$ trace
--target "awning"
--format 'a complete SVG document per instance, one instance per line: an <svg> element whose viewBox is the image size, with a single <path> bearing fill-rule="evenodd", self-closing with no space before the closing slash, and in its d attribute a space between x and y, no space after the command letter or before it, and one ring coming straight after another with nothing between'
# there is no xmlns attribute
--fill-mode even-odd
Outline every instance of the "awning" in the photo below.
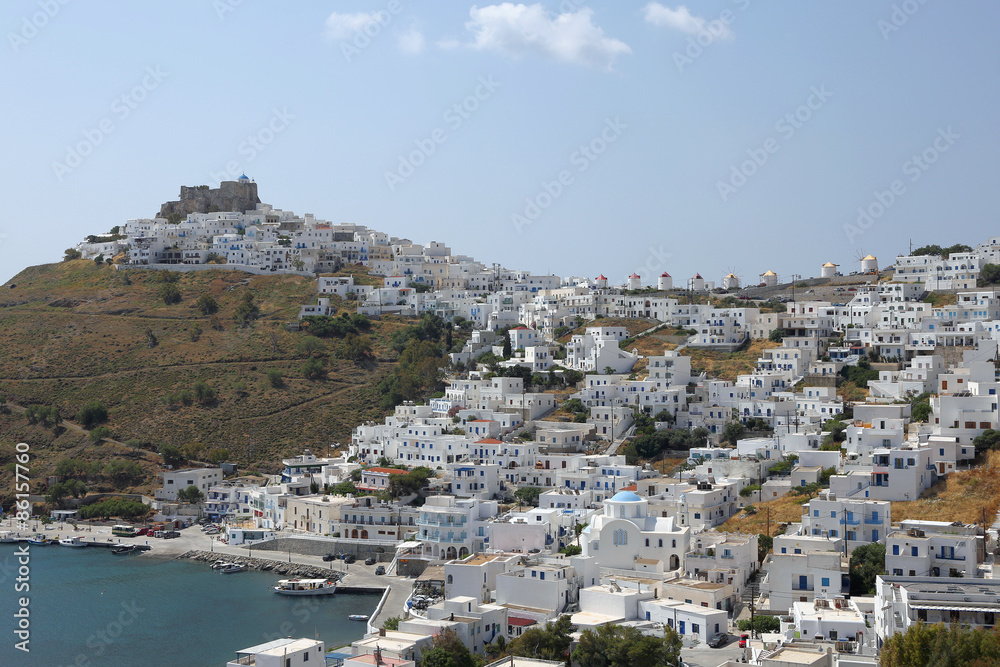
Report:
<svg viewBox="0 0 1000 667"><path fill-rule="evenodd" d="M1000 612L1000 605L992 607L986 607L943 605L918 605L910 604L911 609L924 610L947 611L989 612L995 613Z"/></svg>

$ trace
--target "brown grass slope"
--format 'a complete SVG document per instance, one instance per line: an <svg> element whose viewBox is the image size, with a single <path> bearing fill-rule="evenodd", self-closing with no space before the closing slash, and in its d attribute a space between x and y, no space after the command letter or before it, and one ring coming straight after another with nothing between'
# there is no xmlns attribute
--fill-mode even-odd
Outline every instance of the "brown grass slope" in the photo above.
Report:
<svg viewBox="0 0 1000 667"><path fill-rule="evenodd" d="M292 276L257 276L226 270L180 274L181 303L166 306L158 296L161 272L136 270L122 272L82 260L28 268L0 289L0 393L17 405L56 404L64 418L71 418L88 400L100 400L110 411L110 427L117 441L136 439L153 444L198 442L229 449L246 464L268 464L309 444L318 447L349 440L351 429L363 420L382 418L375 386L391 369L395 354L386 347L389 333L404 324L399 318L373 323L370 333L378 360L364 366L328 357L326 380L307 381L300 369L305 360L295 349L305 333L285 331L284 324L295 320L299 305L315 300L315 279ZM164 400L168 394L190 389L200 379L217 391L217 400L210 404L172 407ZM251 327L237 328L232 315L248 290L262 313ZM197 311L194 304L203 293L216 298L221 332L211 327L212 318ZM19 436L12 422L24 420L16 414L0 418L0 444ZM265 375L270 368L282 372L283 387L272 388ZM335 350L338 340L326 338L327 351ZM147 331L151 331L159 343L150 349ZM196 341L191 334L197 326L202 330ZM252 455L247 455L247 442L253 443Z"/></svg>

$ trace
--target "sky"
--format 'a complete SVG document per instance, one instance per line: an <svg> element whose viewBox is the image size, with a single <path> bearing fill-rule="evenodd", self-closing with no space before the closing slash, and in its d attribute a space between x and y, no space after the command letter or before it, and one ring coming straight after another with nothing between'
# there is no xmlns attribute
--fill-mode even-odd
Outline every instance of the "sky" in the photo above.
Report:
<svg viewBox="0 0 1000 667"><path fill-rule="evenodd" d="M532 4L399 0L276 3L257 0L176 0L156 3L5 0L0 6L0 83L6 92L0 134L3 206L0 216L0 282L31 265L59 261L68 247L132 218L151 217L185 185L217 184L245 173L256 181L262 202L326 220L360 224L420 243L439 241L484 263L564 276L608 276L614 284L637 271L649 285L665 270L681 285L696 272L717 282L730 270L752 284L769 268L783 278L819 275L822 262L833 261L847 274L869 253L886 265L910 246L976 244L997 233L993 211L1000 136L997 123L1000 2L925 0L810 2L717 1L696 3L553 0Z"/></svg>

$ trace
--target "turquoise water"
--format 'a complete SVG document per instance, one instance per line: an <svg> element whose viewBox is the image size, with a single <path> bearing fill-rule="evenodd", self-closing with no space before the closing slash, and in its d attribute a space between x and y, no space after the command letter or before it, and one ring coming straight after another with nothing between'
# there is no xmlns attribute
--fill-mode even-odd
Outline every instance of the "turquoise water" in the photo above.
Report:
<svg viewBox="0 0 1000 667"><path fill-rule="evenodd" d="M14 553L19 545L0 543L0 667L127 667L188 666L223 667L241 649L285 636L319 638L330 648L343 645L363 636L367 624L346 619L349 614L371 614L380 599L379 595L340 595L300 598L275 595L270 588L280 576L250 571L225 576L211 570L207 564L180 560L164 561L141 556L112 556L108 550L95 548L73 549L58 546L30 547L30 593L15 592L18 564ZM23 596L30 597L30 654L15 649L18 599Z"/></svg>

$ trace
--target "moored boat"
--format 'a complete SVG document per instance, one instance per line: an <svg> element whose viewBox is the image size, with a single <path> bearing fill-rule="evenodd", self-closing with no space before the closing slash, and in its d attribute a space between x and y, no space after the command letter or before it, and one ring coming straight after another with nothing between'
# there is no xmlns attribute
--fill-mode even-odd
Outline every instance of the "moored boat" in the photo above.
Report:
<svg viewBox="0 0 1000 667"><path fill-rule="evenodd" d="M86 547L87 543L84 542L81 537L77 536L70 536L72 537L63 538L58 541L59 545L62 546L77 548Z"/></svg>
<svg viewBox="0 0 1000 667"><path fill-rule="evenodd" d="M246 570L246 566L241 564L230 563L226 566L218 569L219 572L223 574L228 574L241 572Z"/></svg>
<svg viewBox="0 0 1000 667"><path fill-rule="evenodd" d="M348 619L354 621L366 621L369 619L369 615L357 614L348 615Z"/></svg>
<svg viewBox="0 0 1000 667"><path fill-rule="evenodd" d="M118 546L114 547L110 550L113 555L128 555L140 553L135 545L127 544Z"/></svg>
<svg viewBox="0 0 1000 667"><path fill-rule="evenodd" d="M278 585L273 587L274 592L285 595L297 595L301 596L312 595L329 595L335 593L336 589L336 583L328 579L290 579L286 580L279 580Z"/></svg>
<svg viewBox="0 0 1000 667"><path fill-rule="evenodd" d="M18 541L13 532L11 531L0 531L0 543L13 543Z"/></svg>
<svg viewBox="0 0 1000 667"><path fill-rule="evenodd" d="M226 568L235 564L228 561L222 560L218 560L211 564L211 569L218 570Z"/></svg>
<svg viewBox="0 0 1000 667"><path fill-rule="evenodd" d="M33 537L28 539L28 543L32 545L42 546L46 546L51 544L54 542L44 535L40 533L36 533Z"/></svg>

